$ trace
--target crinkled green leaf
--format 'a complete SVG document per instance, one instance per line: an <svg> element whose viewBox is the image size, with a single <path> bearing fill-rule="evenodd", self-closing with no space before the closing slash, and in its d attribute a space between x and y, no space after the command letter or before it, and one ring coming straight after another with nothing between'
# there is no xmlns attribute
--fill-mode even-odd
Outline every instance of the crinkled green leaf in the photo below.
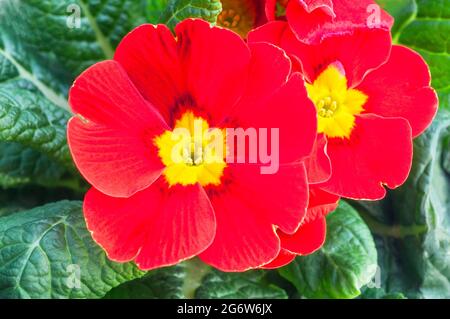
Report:
<svg viewBox="0 0 450 319"><path fill-rule="evenodd" d="M249 271L242 273L226 273L215 270L213 270L205 276L200 287L196 291L195 298L210 299L258 299L263 298L272 299L284 299L288 297L285 291L269 282L265 277L267 273L266 271L258 270Z"/></svg>
<svg viewBox="0 0 450 319"><path fill-rule="evenodd" d="M376 214L362 206L358 206L359 210L375 235L379 256L379 264L381 268L381 287L388 293L402 292L406 296L410 298L450 298L450 232L450 177L444 168L445 153L443 148L448 148L450 137L450 114L445 110L441 110L431 127L421 136L415 140L414 147L415 151L413 164L409 179L402 187L390 193L388 198L376 210Z"/></svg>
<svg viewBox="0 0 450 319"><path fill-rule="evenodd" d="M222 11L222 6L220 0L156 0L150 2L148 6L148 14L152 22L165 24L171 28L174 28L178 22L188 18L201 18L211 23L215 23L218 15Z"/></svg>
<svg viewBox="0 0 450 319"><path fill-rule="evenodd" d="M24 1L3 0L0 3L0 57L7 60L15 66L21 77L30 81L42 91L44 95L58 105L63 107L67 107L65 96L75 77L93 63L112 57L115 47L125 34L138 25L145 22L145 1L125 0L31 0Z"/></svg>
<svg viewBox="0 0 450 319"><path fill-rule="evenodd" d="M28 1L2 0L0 4L0 151L0 186L9 187L31 183L52 186L64 186L79 189L81 180L74 169L67 147L65 133L67 120L70 116L66 97L69 88L75 77L91 64L111 57L115 47L124 35L135 26L145 21L145 13L146 1L118 0L64 0L32 0Z"/></svg>
<svg viewBox="0 0 450 319"><path fill-rule="evenodd" d="M134 265L129 263L121 264L110 261L106 256L104 252L92 239L85 225L80 202L61 201L56 203L9 215L0 218L0 298L95 298L102 297L112 288L126 281L141 277L144 273L138 270Z"/></svg>
<svg viewBox="0 0 450 319"><path fill-rule="evenodd" d="M355 298L361 293L360 289L372 279L377 269L377 253L371 233L364 222L353 208L342 200L338 209L327 216L327 240L323 247L311 255L298 257L289 265L280 269L281 275L294 284L302 296L309 298Z"/></svg>
<svg viewBox="0 0 450 319"><path fill-rule="evenodd" d="M425 59L430 67L432 76L432 84L439 94L441 108L450 109L450 0L415 0L416 6L416 11L399 30L396 37L398 43L406 45L420 53Z"/></svg>
<svg viewBox="0 0 450 319"><path fill-rule="evenodd" d="M57 107L44 98L40 96L23 89L8 90L0 88L0 141L5 142L15 142L41 151L48 156L62 164L71 165L72 162L66 141L66 128L65 124L70 116L68 112Z"/></svg>
<svg viewBox="0 0 450 319"><path fill-rule="evenodd" d="M68 112L54 105L41 95L24 89L16 88L7 88L0 85L0 186L7 187L31 183L50 186L68 186L76 189L81 187L82 182L74 167L66 141L66 122L70 116Z"/></svg>
<svg viewBox="0 0 450 319"><path fill-rule="evenodd" d="M184 264L178 264L180 265L155 270L149 272L143 277L125 283L111 290L104 298L108 299L180 299L185 298L183 291L183 287L186 275Z"/></svg>

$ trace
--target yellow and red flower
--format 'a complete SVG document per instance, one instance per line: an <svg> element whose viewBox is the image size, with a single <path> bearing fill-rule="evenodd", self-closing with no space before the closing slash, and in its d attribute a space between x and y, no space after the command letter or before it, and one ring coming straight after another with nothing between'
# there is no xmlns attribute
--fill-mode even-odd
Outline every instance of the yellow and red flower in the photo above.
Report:
<svg viewBox="0 0 450 319"><path fill-rule="evenodd" d="M314 105L308 98L301 74L292 71L291 61L281 49L266 43L247 44L236 34L228 30L211 26L204 21L188 19L176 26L175 38L166 26L143 25L135 29L122 40L112 60L95 64L78 77L70 91L69 101L75 115L68 124L68 143L78 169L92 186L84 201L85 219L95 241L102 246L112 260L122 262L134 260L141 269L151 269L174 264L197 255L207 263L224 271L239 271L261 267L275 259L281 251L280 233L295 234L305 217L308 201L308 186L304 160L311 152L316 137L317 121ZM252 164L229 163L222 157L206 152L202 143L193 142L187 145L188 155L185 162L174 162L168 154L174 153L173 137L177 129L183 128L191 132L194 121L200 121L202 131L222 130L229 127L279 128L279 150L280 166L277 174L260 174L261 161ZM201 149L200 156L192 156L192 147Z"/></svg>
<svg viewBox="0 0 450 319"><path fill-rule="evenodd" d="M304 76L309 98L314 102L318 115L318 133L317 144L326 144L327 153L331 162L331 178L317 185L325 191L347 198L376 200L384 197L386 192L384 186L395 188L401 185L406 179L410 170L412 159L412 139L422 133L430 124L436 113L438 102L436 93L430 86L430 72L424 60L416 53L408 48L391 44L390 32L381 28L355 28L345 32L324 34L320 43L306 44L298 39L286 21L275 21L262 26L248 35L251 43L266 41L277 45L286 50ZM320 165L321 153L311 156L313 162L320 163L312 166L311 174L320 176L325 165Z"/></svg>
<svg viewBox="0 0 450 319"><path fill-rule="evenodd" d="M323 37L331 34L336 34L348 31L355 28L365 28L369 27L390 30L393 24L393 18L383 10L372 0L360 0L356 1L352 0L266 0L266 13L269 21L277 20L287 20L292 30L301 42L314 43L320 42Z"/></svg>

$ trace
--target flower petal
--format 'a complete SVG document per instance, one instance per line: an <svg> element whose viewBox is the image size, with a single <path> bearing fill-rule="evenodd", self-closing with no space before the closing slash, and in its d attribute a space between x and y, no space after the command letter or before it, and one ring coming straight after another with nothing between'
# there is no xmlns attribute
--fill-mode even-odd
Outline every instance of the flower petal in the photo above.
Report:
<svg viewBox="0 0 450 319"><path fill-rule="evenodd" d="M164 25L158 25L144 24L131 31L120 43L115 52L114 59L120 63L126 71L130 78L145 98L155 106L164 117L169 124L170 120L170 111L176 102L176 99L182 96L186 91L184 78L180 61L177 50L177 44L175 39L170 30Z"/></svg>
<svg viewBox="0 0 450 319"><path fill-rule="evenodd" d="M345 73L350 87L355 87L361 82L367 72L378 67L386 61L389 57L391 46L391 37L389 32L381 29L359 29L338 34L327 34L319 44L310 45L300 42L291 30L286 22L280 21L274 21L260 27L249 33L249 42L268 42L279 46L302 65L303 73L309 83L313 83L316 78L332 63L339 62L344 66Z"/></svg>
<svg viewBox="0 0 450 319"><path fill-rule="evenodd" d="M312 102L308 99L302 76L298 73L294 73L288 82L274 93L267 101L263 101L258 104L240 104L232 122L232 127L241 127L245 129L250 128L259 129L258 133L261 135L261 128L265 128L269 131L278 130L278 143L273 146L278 148L278 153L275 149L271 149L272 155L279 154L278 163L292 163L308 156L312 150L316 136L317 122L317 116L315 108ZM267 143L276 142L277 136L269 135ZM263 141L260 137L259 144Z"/></svg>
<svg viewBox="0 0 450 319"><path fill-rule="evenodd" d="M157 182L147 189L127 199L114 198L105 195L93 188L87 193L84 203L84 212L88 228L91 232L94 239L107 253L110 259L120 262L135 260L140 269L147 270L175 264L198 254L208 247L214 237L215 229L215 220L213 210L206 194L202 188L198 185L187 187L172 187L168 190L162 182Z"/></svg>
<svg viewBox="0 0 450 319"><path fill-rule="evenodd" d="M361 82L367 72L378 67L386 61L389 57L391 46L391 37L389 32L381 29L357 29L352 32L348 32L335 35L331 34L327 34L319 44L309 45L300 42L290 30L284 32L280 46L290 54L298 58L302 65L304 74L309 83L313 83L318 76L332 63L339 62L343 65L349 87L353 88Z"/></svg>
<svg viewBox="0 0 450 319"><path fill-rule="evenodd" d="M336 209L340 198L336 195L327 192L320 188L316 186L312 186L309 190L309 200L307 213L305 218L303 222L307 223L312 221L318 218L325 216Z"/></svg>
<svg viewBox="0 0 450 319"><path fill-rule="evenodd" d="M384 117L401 117L408 120L412 128L413 137L420 135L431 123L437 111L438 101L436 93L430 86L430 73L426 63L420 55L413 51L405 47L399 46L393 46L390 58L386 64L368 74L364 80L359 86L358 89L365 93L369 98L363 109L368 113L372 113L380 115Z"/></svg>
<svg viewBox="0 0 450 319"><path fill-rule="evenodd" d="M271 21L266 24L255 29L248 33L248 42L250 43L267 42L275 45L280 46L285 33L289 31L289 26L287 22L283 21Z"/></svg>
<svg viewBox="0 0 450 319"><path fill-rule="evenodd" d="M274 259L279 254L280 244L275 229L275 225L288 232L294 232L298 227L306 212L308 190L303 164L296 164L281 166L278 174L266 175L261 175L258 165L238 165L230 165L227 169L227 176L222 187L218 188L211 188L207 190L216 214L217 222L217 231L213 244L199 257L206 262L224 271L242 271L253 268L258 268Z"/></svg>
<svg viewBox="0 0 450 319"><path fill-rule="evenodd" d="M157 156L157 151L151 142L151 138L146 139L146 135L131 134L123 130L113 129L93 123L86 123L77 117L73 117L68 124L68 142L72 156L77 167L89 183L105 194L116 197L128 197L152 184L162 173L164 166Z"/></svg>
<svg viewBox="0 0 450 319"><path fill-rule="evenodd" d="M151 128L153 132L160 132L168 127L158 112L142 96L133 84L124 70L117 61L108 60L93 65L81 74L75 81L69 93L69 102L73 112L94 123L107 126L111 128L118 128L134 132Z"/></svg>
<svg viewBox="0 0 450 319"><path fill-rule="evenodd" d="M187 19L177 25L175 29L177 38L179 58L184 70L188 90L196 104L195 107L199 113L204 113L212 127L217 127L226 116L242 95L246 86L249 72L250 52L245 42L236 34L228 30L210 26L210 24L202 20Z"/></svg>
<svg viewBox="0 0 450 319"><path fill-rule="evenodd" d="M295 258L296 256L297 255L287 250L282 248L280 251L279 255L273 260L269 263L261 267L263 269L276 269L287 265L292 262Z"/></svg>
<svg viewBox="0 0 450 319"><path fill-rule="evenodd" d="M282 233L279 234L282 245L283 248L293 253L301 255L307 255L313 253L321 247L325 241L326 235L326 219L323 215L309 222L302 224L301 226L295 234L289 235Z"/></svg>
<svg viewBox="0 0 450 319"><path fill-rule="evenodd" d="M323 134L318 134L313 149L310 156L305 159L305 165L307 172L308 180L309 184L315 184L322 183L328 180L331 176L331 163L327 153L326 148L327 140Z"/></svg>
<svg viewBox="0 0 450 319"><path fill-rule="evenodd" d="M300 40L307 43L318 43L327 33L339 33L356 28L380 28L385 30L389 30L393 24L393 18L378 6L371 0L341 0L337 1L325 0L298 0L296 1L290 1L287 7L286 14L289 24ZM377 15L379 9L379 22Z"/></svg>
<svg viewBox="0 0 450 319"><path fill-rule="evenodd" d="M75 117L70 120L68 126L68 143L75 163L83 176L95 187L107 195L119 197L127 197L151 185L159 176L162 170L162 165L156 155L152 141L152 137L166 130L167 126L162 118L150 104L144 100L127 76L121 66L116 61L106 61L94 65L79 76L70 92L70 101L73 111L83 117Z"/></svg>
<svg viewBox="0 0 450 319"><path fill-rule="evenodd" d="M285 249L292 253L303 255L309 254L320 248L324 243L326 235L326 221L325 216L337 208L339 197L324 191L317 187L311 187L309 191L309 202L306 216L296 233L292 234L287 234L281 231L278 232L280 237L282 249Z"/></svg>
<svg viewBox="0 0 450 319"><path fill-rule="evenodd" d="M350 139L328 139L328 152L332 165L332 178L319 186L327 191L347 198L358 199L378 200L384 197L386 193L383 184L393 189L404 183L410 171L412 160L412 144L411 127L405 119L399 118L384 118L370 114L364 114L356 117L356 124Z"/></svg>

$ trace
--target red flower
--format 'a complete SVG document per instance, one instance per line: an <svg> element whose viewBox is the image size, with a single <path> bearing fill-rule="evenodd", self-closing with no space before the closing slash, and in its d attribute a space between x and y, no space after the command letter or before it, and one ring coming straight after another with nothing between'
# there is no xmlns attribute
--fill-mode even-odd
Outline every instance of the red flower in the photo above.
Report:
<svg viewBox="0 0 450 319"><path fill-rule="evenodd" d="M288 264L298 255L308 255L320 249L324 243L326 238L326 215L337 208L339 197L335 195L326 192L314 186L309 190L309 202L306 216L299 228L294 234L286 234L279 230L278 233L280 237L282 248L277 258L270 263L261 268L270 269L278 268Z"/></svg>
<svg viewBox="0 0 450 319"><path fill-rule="evenodd" d="M309 97L315 103L318 114L318 140L326 143L327 153L331 161L331 179L318 185L326 191L348 198L377 200L385 197L384 185L394 189L402 184L408 176L412 160L412 139L422 133L430 124L436 113L438 103L436 93L430 86L430 74L427 65L419 55L410 49L398 45L391 46L391 39L389 31L378 29L357 29L340 34L331 34L323 38L320 44L308 45L299 41L291 30L286 22L275 21L257 29L249 35L249 42L266 41L279 45L289 53L305 77ZM320 171L320 165L316 165L315 169Z"/></svg>
<svg viewBox="0 0 450 319"><path fill-rule="evenodd" d="M76 116L68 124L68 141L76 166L93 187L87 194L84 203L85 219L95 241L101 245L112 260L122 262L134 260L141 269L150 269L174 264L197 255L207 263L224 271L239 271L260 267L274 259L280 252L280 240L275 230L290 234L295 232L305 216L308 198L308 189L303 158L311 152L316 134L317 122L314 106L309 99L300 73L291 73L291 61L280 48L264 43L247 45L239 36L228 30L212 27L202 20L185 20L176 27L176 37L164 26L143 25L128 34L119 45L113 60L97 63L77 78L70 92L70 104ZM184 128L191 134L196 121L201 123L201 132L218 132L227 127L279 128L280 166L277 174L261 175L262 160L255 164L233 164L210 152L195 139L184 145L180 154L184 162L174 162L169 154L174 154L173 138L177 129Z"/></svg>
<svg viewBox="0 0 450 319"><path fill-rule="evenodd" d="M222 5L222 11L218 16L217 21L217 25L227 28L239 34L241 37L246 38L248 33L249 32L256 27L260 26L267 22L265 11L264 0L220 0Z"/></svg>
<svg viewBox="0 0 450 319"><path fill-rule="evenodd" d="M292 30L302 42L311 43L317 43L324 37L331 33L340 33L348 31L350 29L363 27L378 28L389 30L393 24L393 18L371 0L266 0L266 13L269 20L274 20L280 17L287 20Z"/></svg>

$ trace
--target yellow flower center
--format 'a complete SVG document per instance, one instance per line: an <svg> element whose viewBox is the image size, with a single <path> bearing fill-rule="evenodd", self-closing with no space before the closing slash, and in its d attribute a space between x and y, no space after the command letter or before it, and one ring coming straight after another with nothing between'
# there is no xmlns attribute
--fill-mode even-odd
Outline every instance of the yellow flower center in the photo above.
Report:
<svg viewBox="0 0 450 319"><path fill-rule="evenodd" d="M225 141L226 141L224 130L215 128L211 129L207 121L201 117L197 117L190 111L186 111L175 123L173 131L166 131L160 135L154 138L154 142L158 149L158 154L165 167L163 174L170 187L179 184L185 186L199 183L203 186L210 185L219 185L226 165L225 161L226 151Z"/></svg>
<svg viewBox="0 0 450 319"><path fill-rule="evenodd" d="M318 113L318 133L322 133L331 138L349 138L354 127L355 123L355 116L365 111L363 107L368 98L364 93L355 89L349 89L347 85L347 79L343 73L336 66L332 64L320 74L313 84L306 84L308 95L315 105Z"/></svg>

